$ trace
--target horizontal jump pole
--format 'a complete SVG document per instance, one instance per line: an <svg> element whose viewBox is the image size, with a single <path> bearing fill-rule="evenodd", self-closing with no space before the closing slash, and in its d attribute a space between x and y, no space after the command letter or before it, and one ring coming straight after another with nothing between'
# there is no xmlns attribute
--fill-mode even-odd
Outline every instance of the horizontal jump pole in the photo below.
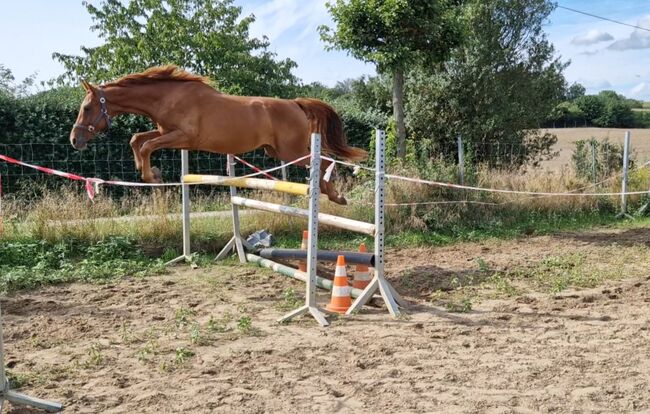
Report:
<svg viewBox="0 0 650 414"><path fill-rule="evenodd" d="M297 195L301 195L305 196L309 194L309 185L284 181L277 181L265 179L238 177L233 178L225 176L189 174L183 176L183 184L206 184L226 186L233 186L243 188L277 191Z"/></svg>
<svg viewBox="0 0 650 414"><path fill-rule="evenodd" d="M298 270L261 257L253 254L247 253L246 257L248 261L262 267L265 267L273 270L285 276L306 282L307 282L307 274ZM316 285L321 288L332 291L333 282L331 280L316 276ZM351 297L355 298L359 296L364 292L361 289L351 288Z"/></svg>
<svg viewBox="0 0 650 414"><path fill-rule="evenodd" d="M346 265L359 265L374 266L375 262L375 256L371 253L363 253L351 251L340 251L318 250L317 253L317 261L336 262L339 255L344 256ZM267 248L259 251L258 255L266 259L303 260L307 260L307 250L297 249L289 249Z"/></svg>
<svg viewBox="0 0 650 414"><path fill-rule="evenodd" d="M266 202L235 196L231 198L232 204L239 206L265 211L284 214L291 216L308 218L310 214L308 210ZM375 235L375 225L373 224L359 221L322 213L318 213L318 218L319 224L324 224L373 236Z"/></svg>

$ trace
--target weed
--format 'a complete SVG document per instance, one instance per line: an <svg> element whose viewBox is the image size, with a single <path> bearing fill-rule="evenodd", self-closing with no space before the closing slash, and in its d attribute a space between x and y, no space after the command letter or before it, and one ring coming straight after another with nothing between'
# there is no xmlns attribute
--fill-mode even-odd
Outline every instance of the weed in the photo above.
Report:
<svg viewBox="0 0 650 414"><path fill-rule="evenodd" d="M143 363L151 361L155 353L156 343L149 341L141 348L137 351L136 356L139 362Z"/></svg>
<svg viewBox="0 0 650 414"><path fill-rule="evenodd" d="M191 319L196 316L196 311L192 309L182 307L177 309L176 309L174 318L177 329L182 329L187 326L195 320Z"/></svg>
<svg viewBox="0 0 650 414"><path fill-rule="evenodd" d="M188 361L191 357L195 356L195 352L192 351L184 347L178 347L175 351L175 357L174 361L177 365L181 365Z"/></svg>
<svg viewBox="0 0 650 414"><path fill-rule="evenodd" d="M520 290L515 287L504 273L497 272L492 275L487 281L488 283L492 284L499 293L504 294L508 296L516 296L520 294Z"/></svg>
<svg viewBox="0 0 650 414"><path fill-rule="evenodd" d="M242 315L237 321L237 329L243 334L247 335L251 333L253 329L251 316L246 315Z"/></svg>
<svg viewBox="0 0 650 414"><path fill-rule="evenodd" d="M475 259L475 260L478 266L480 272L485 272L483 273L489 272L490 268L486 261L483 258L479 257Z"/></svg>
<svg viewBox="0 0 650 414"><path fill-rule="evenodd" d="M286 288L282 294L283 298L282 302L278 303L277 308L282 311L285 311L294 309L301 305L303 299L298 296L293 288Z"/></svg>
<svg viewBox="0 0 650 414"><path fill-rule="evenodd" d="M102 353L100 344L96 343L92 343L88 351L89 359L83 364L85 368L88 368L98 366L102 364L104 360L103 354Z"/></svg>
<svg viewBox="0 0 650 414"><path fill-rule="evenodd" d="M472 311L472 300L468 297L463 297L459 302L451 301L446 304L446 307L449 312L458 313L466 313Z"/></svg>

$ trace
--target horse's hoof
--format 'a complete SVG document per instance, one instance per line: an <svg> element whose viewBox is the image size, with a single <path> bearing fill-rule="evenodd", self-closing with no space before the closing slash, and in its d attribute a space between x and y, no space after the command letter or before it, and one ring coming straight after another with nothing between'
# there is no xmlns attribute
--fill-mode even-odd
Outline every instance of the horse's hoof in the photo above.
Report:
<svg viewBox="0 0 650 414"><path fill-rule="evenodd" d="M152 167L151 170L153 177L153 181L156 183L161 183L162 181L162 174L161 170L157 167Z"/></svg>

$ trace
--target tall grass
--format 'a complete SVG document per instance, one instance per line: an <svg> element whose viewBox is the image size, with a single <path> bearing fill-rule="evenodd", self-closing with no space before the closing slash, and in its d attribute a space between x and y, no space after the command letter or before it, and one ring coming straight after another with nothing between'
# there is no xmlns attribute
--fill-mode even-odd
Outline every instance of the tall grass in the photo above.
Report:
<svg viewBox="0 0 650 414"><path fill-rule="evenodd" d="M403 236L413 242L426 243L473 239L480 237L539 233L562 227L586 225L607 220L616 209L619 197L537 197L454 190L391 179L387 186L387 228L390 241ZM4 198L5 240L25 239L44 240L53 243L68 240L96 242L111 236L127 237L155 252L180 248L182 236L181 218L168 215L180 212L181 202L179 189L133 189L127 197L113 199L99 194L92 203L78 185L52 191L42 188L31 196ZM620 191L620 179L610 180L595 188L590 188L590 183L569 169L554 170L500 171L479 168L465 176L475 186L541 192L589 191L612 192ZM350 204L346 206L339 206L322 199L320 211L364 221L373 221L374 183L372 175L364 171L358 176L339 180L339 184ZM300 231L306 227L306 220L270 213L257 212L241 216L243 234L264 228L282 239L298 245ZM229 214L225 213L220 217L192 218L191 236L194 249L214 251L224 245L231 237L232 225ZM456 166L438 162L423 166L392 166L390 174L454 183L457 177ZM230 209L227 195L222 192L207 193L193 189L191 206L194 212L219 210L226 212ZM275 193L241 192L251 197L275 203L307 208L307 199ZM646 190L650 176L647 170L641 169L630 173L629 191ZM346 240L348 233L343 230L323 226L323 234L336 240ZM150 216L147 220L121 219L126 216ZM632 208L643 200L632 197L630 201ZM409 206L391 206L399 203L414 203ZM449 204L417 204L443 201Z"/></svg>

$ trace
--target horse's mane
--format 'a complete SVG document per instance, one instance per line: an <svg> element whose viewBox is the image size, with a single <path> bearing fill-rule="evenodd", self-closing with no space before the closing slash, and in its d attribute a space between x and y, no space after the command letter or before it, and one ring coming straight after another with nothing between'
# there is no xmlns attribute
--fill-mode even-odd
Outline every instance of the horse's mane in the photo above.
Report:
<svg viewBox="0 0 650 414"><path fill-rule="evenodd" d="M162 81L197 82L201 82L207 84L210 82L209 78L190 73L174 65L164 65L150 68L140 73L130 74L110 83L105 84L104 86L125 86L149 84Z"/></svg>

